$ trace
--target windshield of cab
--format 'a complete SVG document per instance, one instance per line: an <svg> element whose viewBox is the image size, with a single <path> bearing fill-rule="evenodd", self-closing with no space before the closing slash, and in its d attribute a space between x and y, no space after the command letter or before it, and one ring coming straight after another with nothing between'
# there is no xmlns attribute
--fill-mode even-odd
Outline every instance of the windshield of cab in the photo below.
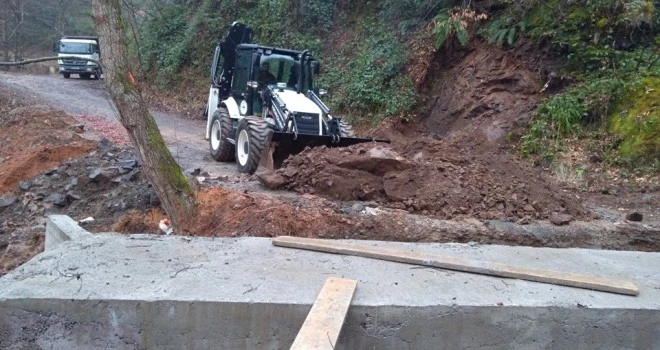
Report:
<svg viewBox="0 0 660 350"><path fill-rule="evenodd" d="M97 52L97 45L89 43L67 42L61 42L59 52L69 54L91 54Z"/></svg>
<svg viewBox="0 0 660 350"><path fill-rule="evenodd" d="M299 66L299 62L290 56L275 54L261 56L259 71L257 75L257 80L261 86L271 85L275 85L279 83L285 83L286 87L295 90L298 84ZM302 91L306 91L310 88L307 85L307 79L304 80Z"/></svg>

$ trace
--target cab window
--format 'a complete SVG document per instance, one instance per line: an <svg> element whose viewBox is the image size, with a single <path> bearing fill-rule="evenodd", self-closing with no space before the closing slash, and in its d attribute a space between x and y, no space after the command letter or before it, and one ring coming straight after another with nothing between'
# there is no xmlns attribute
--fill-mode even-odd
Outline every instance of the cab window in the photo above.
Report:
<svg viewBox="0 0 660 350"><path fill-rule="evenodd" d="M252 52L248 50L239 50L237 54L235 66L235 70L233 75L232 86L232 92L236 94L240 94L246 91L247 86L247 82L249 78L250 67L252 59Z"/></svg>
<svg viewBox="0 0 660 350"><path fill-rule="evenodd" d="M297 60L290 56L274 54L272 55L265 55L261 57L259 72L257 76L259 84L262 86L271 85L282 83L286 84L287 88L295 89L298 82L298 76L299 64ZM302 90L306 92L307 82L304 81L305 85Z"/></svg>

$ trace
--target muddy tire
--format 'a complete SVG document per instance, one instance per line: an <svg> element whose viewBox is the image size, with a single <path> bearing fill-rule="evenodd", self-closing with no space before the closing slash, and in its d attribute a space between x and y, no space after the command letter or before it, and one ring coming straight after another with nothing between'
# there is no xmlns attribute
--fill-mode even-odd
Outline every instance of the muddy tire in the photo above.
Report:
<svg viewBox="0 0 660 350"><path fill-rule="evenodd" d="M354 137L355 135L352 126L348 123L343 120L339 122L340 136L341 137Z"/></svg>
<svg viewBox="0 0 660 350"><path fill-rule="evenodd" d="M239 172L244 173L253 174L258 168L262 155L266 149L271 138L272 131L269 127L267 122L261 118L253 117L246 117L239 121L236 137L236 161Z"/></svg>
<svg viewBox="0 0 660 350"><path fill-rule="evenodd" d="M70 73L64 73L62 74L65 79L69 79L70 77Z"/></svg>
<svg viewBox="0 0 660 350"><path fill-rule="evenodd" d="M226 109L221 107L213 115L211 122L211 134L209 138L209 144L211 156L217 161L229 162L234 160L235 150L234 145L229 142L227 138L231 137L232 127L232 121Z"/></svg>

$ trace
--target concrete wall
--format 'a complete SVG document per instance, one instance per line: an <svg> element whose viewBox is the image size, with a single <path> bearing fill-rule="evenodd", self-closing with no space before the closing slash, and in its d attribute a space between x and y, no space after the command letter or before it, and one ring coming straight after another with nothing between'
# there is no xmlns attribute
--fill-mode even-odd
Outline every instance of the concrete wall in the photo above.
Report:
<svg viewBox="0 0 660 350"><path fill-rule="evenodd" d="M102 348L125 349L282 349L290 347L311 306L303 305L164 301L152 302L128 301L67 301L47 300L36 303L32 301L12 302L14 306L4 305L0 312L0 349L23 349L33 347L63 349L98 349ZM356 306L351 308L337 349L588 349L660 349L660 312L649 310L566 309L562 308L433 306L429 307Z"/></svg>
<svg viewBox="0 0 660 350"><path fill-rule="evenodd" d="M66 240L0 279L0 349L282 349L290 346L327 277L334 276L356 279L358 286L337 349L660 349L660 253L655 253L447 244L414 244L364 241L359 244L416 251L630 280L640 288L640 296L626 296L532 282L417 267L398 263L273 247L267 238L220 239L146 235L68 234Z"/></svg>

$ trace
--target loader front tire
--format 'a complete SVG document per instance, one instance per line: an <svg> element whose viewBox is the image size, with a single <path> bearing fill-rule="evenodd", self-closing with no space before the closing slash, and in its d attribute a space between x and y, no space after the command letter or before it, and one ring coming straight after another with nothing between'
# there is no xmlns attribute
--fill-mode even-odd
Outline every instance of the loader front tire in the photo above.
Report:
<svg viewBox="0 0 660 350"><path fill-rule="evenodd" d="M261 118L253 117L245 117L239 121L236 137L236 161L239 173L253 174L257 170L262 156L266 151L271 138L272 131L269 127L267 122Z"/></svg>
<svg viewBox="0 0 660 350"><path fill-rule="evenodd" d="M228 139L231 135L232 127L232 121L226 109L221 107L212 115L211 126L211 131L209 139L210 152L213 159L217 161L228 162L233 161L235 152L234 145L229 142Z"/></svg>

